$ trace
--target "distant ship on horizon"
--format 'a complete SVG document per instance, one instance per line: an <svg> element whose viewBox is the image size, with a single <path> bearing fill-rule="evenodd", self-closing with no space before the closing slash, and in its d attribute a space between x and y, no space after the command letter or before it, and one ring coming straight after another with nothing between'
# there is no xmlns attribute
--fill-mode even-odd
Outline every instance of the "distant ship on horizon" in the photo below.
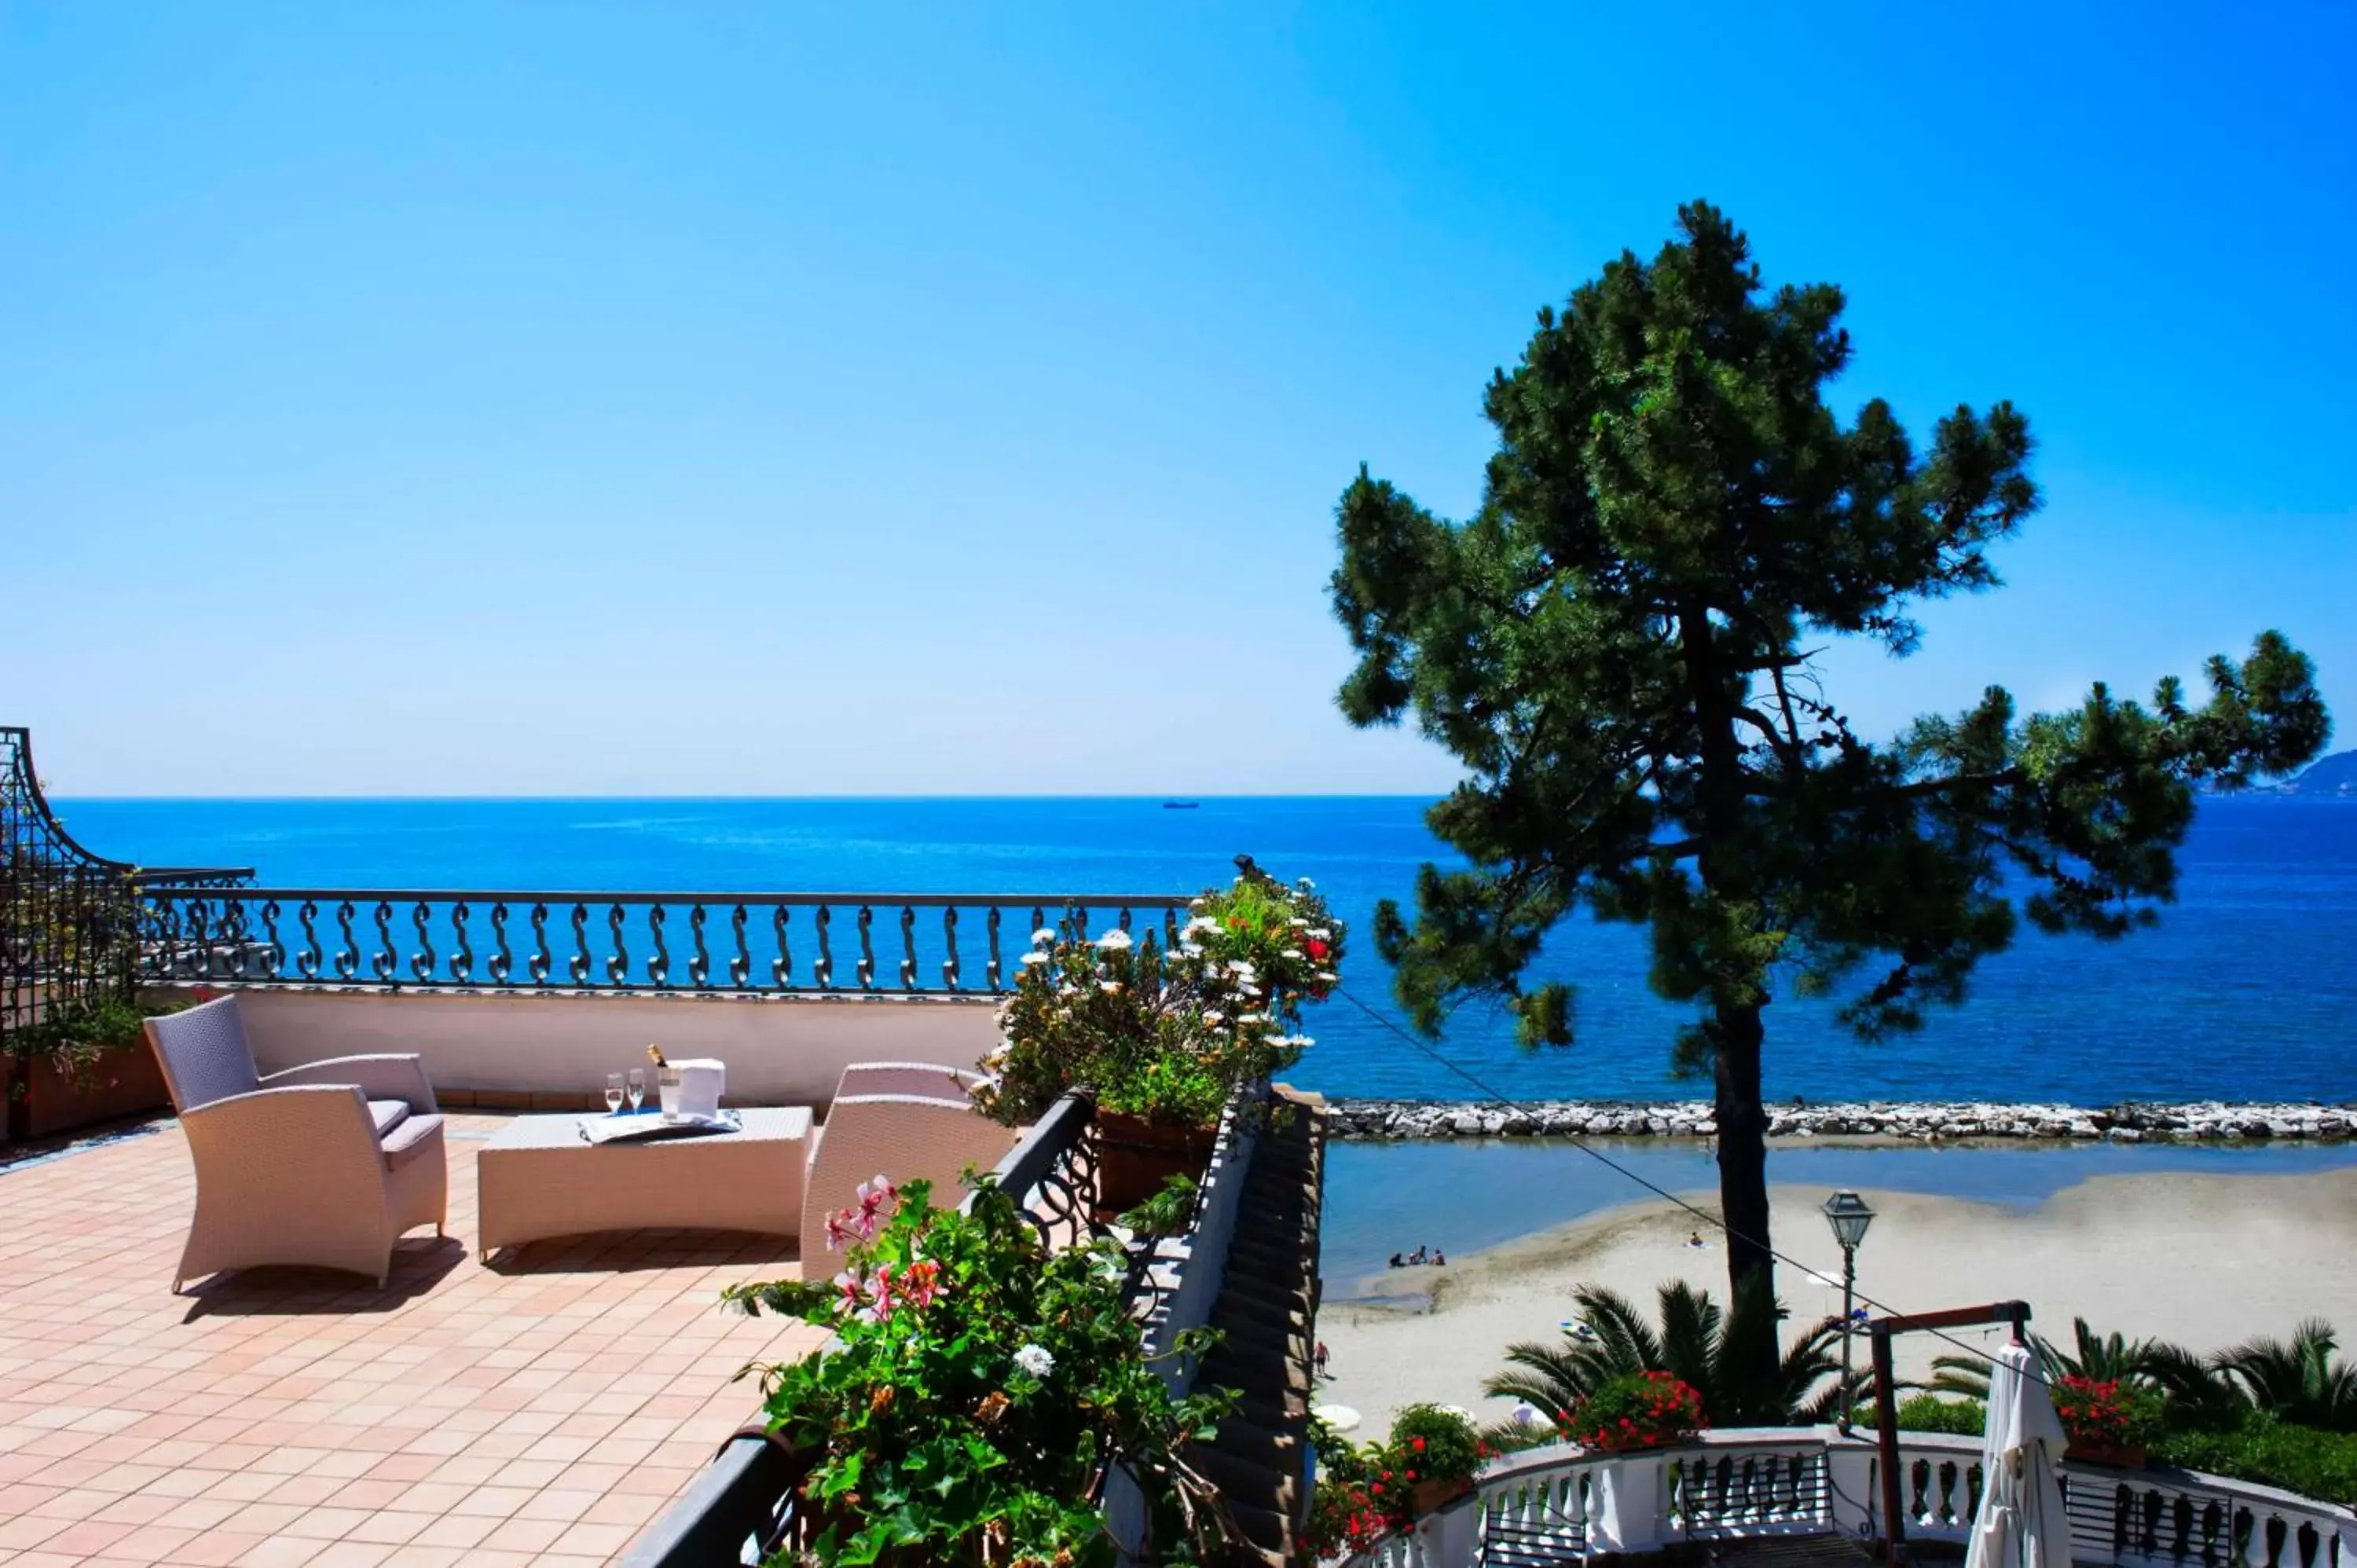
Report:
<svg viewBox="0 0 2357 1568"><path fill-rule="evenodd" d="M1200 809L1200 802L1192 800L1166 800L1163 804L1164 810L1193 810Z"/></svg>

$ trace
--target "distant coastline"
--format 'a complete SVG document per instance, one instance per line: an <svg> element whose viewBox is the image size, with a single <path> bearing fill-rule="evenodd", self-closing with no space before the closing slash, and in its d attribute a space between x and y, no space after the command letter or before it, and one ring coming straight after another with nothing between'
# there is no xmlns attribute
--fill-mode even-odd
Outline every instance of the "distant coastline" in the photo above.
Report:
<svg viewBox="0 0 2357 1568"><path fill-rule="evenodd" d="M1770 1106L1770 1138L1846 1138L1913 1142L1986 1140L2089 1141L2243 1144L2270 1141L2342 1141L2357 1136L2357 1102L2126 1102L2100 1109L2053 1103L2014 1104L1980 1101L1874 1101ZM1347 1099L1329 1100L1329 1136L1377 1140L1596 1136L1708 1139L1717 1135L1711 1104L1705 1101L1553 1101L1515 1103Z"/></svg>

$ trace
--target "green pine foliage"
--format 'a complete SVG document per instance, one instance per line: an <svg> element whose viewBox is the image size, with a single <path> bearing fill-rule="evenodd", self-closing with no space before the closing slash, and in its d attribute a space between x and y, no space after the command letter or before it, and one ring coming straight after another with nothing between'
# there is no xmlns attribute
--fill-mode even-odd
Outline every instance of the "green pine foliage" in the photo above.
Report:
<svg viewBox="0 0 2357 1568"><path fill-rule="evenodd" d="M1828 284L1767 287L1742 233L1706 203L1681 209L1676 236L1649 262L1627 252L1538 322L1518 364L1491 379L1484 408L1499 436L1477 511L1443 520L1363 467L1341 496L1332 603L1359 656L1339 701L1358 725L1411 723L1462 762L1469 777L1427 819L1465 865L1421 869L1412 917L1387 902L1374 929L1404 1007L1429 1032L1470 995L1502 999L1526 1044L1569 1045L1577 1036L1576 993L1564 975L1534 971L1548 932L1577 912L1651 928L1652 989L1693 1009L1673 1059L1714 1079L1731 1283L1770 1270L1761 1066L1765 1009L1778 994L1832 996L1849 1029L1869 1040L1921 1027L1927 1005L1961 1004L1976 964L2032 928L2114 938L2150 923L2171 897L2195 785L2233 787L2290 771L2318 754L2330 730L2309 660L2276 633L2260 634L2246 660L2212 659L2198 705L2170 679L2139 704L2099 684L2072 711L2027 714L1995 686L1967 713L1927 717L1893 740L1857 734L1822 674L1821 656L1836 642L1864 640L1902 657L1921 642L1916 605L1998 585L1986 553L2038 510L2028 419L2008 403L1953 409L1920 446L1879 398L1845 418L1826 399L1852 357L1841 289ZM1772 1334L1755 1333L1746 1351L1764 1370L1777 1354Z"/></svg>

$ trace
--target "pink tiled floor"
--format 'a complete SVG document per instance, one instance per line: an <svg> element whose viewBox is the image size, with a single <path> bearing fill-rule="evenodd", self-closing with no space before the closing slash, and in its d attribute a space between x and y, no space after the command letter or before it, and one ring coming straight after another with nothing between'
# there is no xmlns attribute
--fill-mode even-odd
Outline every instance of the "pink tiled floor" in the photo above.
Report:
<svg viewBox="0 0 2357 1568"><path fill-rule="evenodd" d="M500 1117L465 1114L450 1121L451 1240L420 1232L403 1244L386 1292L356 1276L264 1269L208 1282L176 1298L167 1290L192 1201L193 1174L178 1126L37 1165L0 1168L0 1563L30 1568L70 1563L588 1564L613 1559L754 1412L756 1390L731 1378L748 1361L791 1359L815 1342L808 1326L724 1314L716 1304L722 1283L794 1273L791 1241L645 1231L533 1245L481 1264L474 1255L475 1153Z"/></svg>

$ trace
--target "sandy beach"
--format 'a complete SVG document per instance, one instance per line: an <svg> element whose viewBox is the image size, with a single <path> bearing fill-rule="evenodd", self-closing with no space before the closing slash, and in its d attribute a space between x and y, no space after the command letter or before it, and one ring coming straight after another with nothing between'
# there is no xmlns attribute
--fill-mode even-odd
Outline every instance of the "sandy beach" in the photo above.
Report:
<svg viewBox="0 0 2357 1568"><path fill-rule="evenodd" d="M2029 1209L1900 1192L1867 1191L1878 1215L1858 1256L1859 1292L1898 1310L1921 1311L2018 1297L2030 1303L2037 1328L2067 1340L2072 1316L2084 1316L2100 1330L2166 1337L2206 1352L2258 1333L2287 1335L2301 1316L2323 1316L2357 1333L2357 1168L2295 1177L2158 1174L2090 1179ZM1573 1311L1572 1289L1590 1282L1622 1292L1652 1315L1655 1287L1681 1277L1727 1300L1724 1251L1707 1228L1703 1249L1688 1245L1695 1222L1668 1202L1652 1201L1606 1212L1436 1268L1384 1276L1407 1292L1429 1287L1428 1311L1330 1301L1318 1318L1333 1376L1320 1398L1361 1411L1361 1436L1381 1434L1396 1407L1421 1401L1455 1403L1501 1415L1508 1407L1479 1393L1513 1341L1555 1339ZM1779 1267L1778 1290L1797 1326L1840 1311L1840 1255L1817 1211L1823 1189L1774 1188L1777 1248L1806 1268ZM1932 1356L1952 1348L1919 1336L1901 1341L1901 1375L1927 1373Z"/></svg>

